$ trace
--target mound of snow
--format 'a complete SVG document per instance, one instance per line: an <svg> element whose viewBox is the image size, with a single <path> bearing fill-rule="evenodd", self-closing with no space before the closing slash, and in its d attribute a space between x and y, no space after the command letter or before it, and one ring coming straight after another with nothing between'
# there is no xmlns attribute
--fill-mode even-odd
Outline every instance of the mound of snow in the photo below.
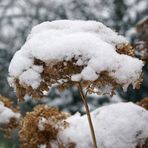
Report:
<svg viewBox="0 0 148 148"><path fill-rule="evenodd" d="M97 144L99 148L135 148L136 145L143 139L144 139L148 138L148 125L147 127L148 119L148 111L139 106L132 103L120 103L116 104L102 107L96 110L91 113L96 136ZM62 131L58 134L58 138L62 140L62 141L65 145L68 143L72 142L76 143L76 147L79 148L89 148L93 147L88 124L86 115L82 116L78 113L66 119L68 123L69 121L69 127ZM54 143L53 141L52 144Z"/></svg>
<svg viewBox="0 0 148 148"><path fill-rule="evenodd" d="M4 106L4 105L1 101L0 103L0 124L8 124L11 118L15 118L17 120L20 118L20 114L18 113L13 112L12 110Z"/></svg>

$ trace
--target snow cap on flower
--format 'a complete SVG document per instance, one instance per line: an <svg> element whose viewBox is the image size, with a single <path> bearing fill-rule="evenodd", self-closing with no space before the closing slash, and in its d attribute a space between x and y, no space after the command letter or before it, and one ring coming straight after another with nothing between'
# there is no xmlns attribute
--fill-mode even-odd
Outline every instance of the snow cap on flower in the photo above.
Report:
<svg viewBox="0 0 148 148"><path fill-rule="evenodd" d="M140 83L140 78L142 70L143 62L133 57L134 56L132 48L128 42L124 37L119 35L115 32L101 23L94 21L86 21L58 20L60 21L45 22L34 27L32 30L25 43L20 50L16 52L10 64L9 69L9 76L8 80L10 85L15 88L17 96L22 99L26 95L28 95L37 98L42 96L44 90L48 90L53 84L58 86L63 89L71 85L75 85L81 81L83 87L88 88L90 92L94 92L98 93L102 92L106 93L110 93L119 85L126 89L129 84L133 84L135 86Z"/></svg>

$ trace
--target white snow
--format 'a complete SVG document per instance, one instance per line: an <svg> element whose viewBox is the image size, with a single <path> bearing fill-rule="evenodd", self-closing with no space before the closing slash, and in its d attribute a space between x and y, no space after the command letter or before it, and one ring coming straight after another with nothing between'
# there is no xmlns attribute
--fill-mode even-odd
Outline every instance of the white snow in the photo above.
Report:
<svg viewBox="0 0 148 148"><path fill-rule="evenodd" d="M39 148L46 148L46 144L42 144L37 147Z"/></svg>
<svg viewBox="0 0 148 148"><path fill-rule="evenodd" d="M13 86L13 82L15 78L19 79L21 84L32 86L33 90L37 88L42 80L40 76L42 71L42 67L37 68L34 67L33 62L34 58L40 59L48 64L51 62L56 64L56 62L65 60L67 61L74 57L77 60L76 65L86 65L82 71L76 75L72 76L72 80L76 81L85 80L96 80L99 76L100 72L104 71L108 71L111 76L116 79L118 83L128 85L135 82L139 77L142 70L143 63L139 60L125 55L121 55L116 52L116 45L124 44L128 44L128 41L126 39L102 24L102 23L94 21L80 21L62 20L58 20L60 21L45 22L36 26L32 29L31 33L28 37L26 42L19 51L16 52L10 64L9 69L9 73L10 77L9 80L11 85Z"/></svg>
<svg viewBox="0 0 148 148"><path fill-rule="evenodd" d="M97 144L99 148L135 148L135 147L141 139L148 137L148 125L147 127L148 119L148 111L141 107L135 104L131 103L118 103L111 105L102 107L98 109L97 109L91 113L96 136ZM65 145L71 142L75 142L76 144L76 148L89 148L93 147L92 144L92 140L90 134L90 132L86 115L81 116L79 113L76 114L68 118L66 121L69 122L69 127L62 131L58 134L58 137Z"/></svg>
<svg viewBox="0 0 148 148"><path fill-rule="evenodd" d="M25 82L26 85L31 86L32 86L33 89L35 89L40 85L41 79L40 74L34 70L32 69L28 69L28 70L23 72L20 76L19 79L21 84L23 84Z"/></svg>
<svg viewBox="0 0 148 148"><path fill-rule="evenodd" d="M11 118L16 118L14 119L19 120L20 116L20 114L18 113L13 112L12 110L7 107L5 107L3 103L0 101L0 124L8 124Z"/></svg>
<svg viewBox="0 0 148 148"><path fill-rule="evenodd" d="M46 118L42 117L39 121L38 125L38 129L41 131L42 131L46 128L44 126L47 122Z"/></svg>

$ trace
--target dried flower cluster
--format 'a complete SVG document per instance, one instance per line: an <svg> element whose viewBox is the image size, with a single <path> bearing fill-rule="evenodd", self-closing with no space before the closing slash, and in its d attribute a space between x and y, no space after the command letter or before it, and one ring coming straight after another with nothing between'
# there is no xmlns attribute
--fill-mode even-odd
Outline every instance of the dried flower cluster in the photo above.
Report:
<svg viewBox="0 0 148 148"><path fill-rule="evenodd" d="M46 63L38 59L34 58L34 65L39 66L43 66L43 71L41 74L42 81L37 89L33 89L31 86L23 85L20 84L18 79L15 80L16 90L16 94L19 99L23 100L24 96L27 94L32 97L38 99L36 98L41 98L43 95L43 91L48 91L48 90L53 84L57 84L59 89L62 90L69 87L69 86L78 85L78 82L72 81L71 77L72 75L80 73L85 66L87 66L87 62L90 60L86 61L86 65L76 65L77 60L83 56L81 55L80 54L79 58L73 57L71 60L67 61L58 62L54 61L49 63ZM102 94L102 95L107 94L111 95L115 92L114 91L118 85L124 85L118 83L115 78L113 78L109 75L108 71L102 71L99 76L97 80L93 81L81 81L83 88L86 88L89 93L93 93ZM125 54L130 56L134 56L134 51L130 44L124 44L116 46L116 49L119 54ZM142 75L137 81L136 85L137 89L141 83L142 79ZM103 92L103 89L107 87L111 89L110 90L106 89L106 92Z"/></svg>
<svg viewBox="0 0 148 148"><path fill-rule="evenodd" d="M13 130L19 126L19 119L14 117L12 117L8 123L0 124L0 131L4 132L6 137L9 138L11 134L12 130ZM14 106L12 101L9 101L11 100L5 97L1 96L0 97L0 103L1 101L4 105L6 107L10 109L15 113L19 113L19 108Z"/></svg>
<svg viewBox="0 0 148 148"><path fill-rule="evenodd" d="M37 105L39 106L35 107L33 112L27 113L20 123L20 129L19 134L21 146L23 148L27 148L25 147L32 148L36 148L40 146L41 145L46 145L46 148L51 148L51 145L52 141L56 140L57 145L59 148L63 148L62 145L63 147L62 141L59 140L61 139L57 139L57 136L58 132L68 127L68 123L64 120L68 117L68 114L60 112L59 110L55 108L51 108L46 105ZM74 147L74 143L70 143L68 147L68 148L72 148L72 144Z"/></svg>

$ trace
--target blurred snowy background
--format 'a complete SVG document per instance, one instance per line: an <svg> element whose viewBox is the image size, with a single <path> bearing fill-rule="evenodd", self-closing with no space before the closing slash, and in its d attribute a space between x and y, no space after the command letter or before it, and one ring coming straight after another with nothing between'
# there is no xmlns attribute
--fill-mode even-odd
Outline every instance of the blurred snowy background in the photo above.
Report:
<svg viewBox="0 0 148 148"><path fill-rule="evenodd" d="M102 21L105 25L110 27L128 38L134 46L141 40L140 35L136 32L135 28L138 22L142 19L147 17L148 13L148 0L0 0L0 95L2 95L12 99L16 102L16 97L14 92L9 86L7 81L8 71L8 66L11 59L14 53L19 50L22 45L25 41L26 37L30 31L33 26L40 23L44 21L49 21L61 19L69 19L92 20ZM68 111L72 113L77 111L84 112L84 109L79 96L79 92L75 88L71 88L63 92L59 92L55 87L49 91L48 96L39 102L31 101L29 97L26 102L20 104L22 113L24 113L29 110L32 110L32 107L39 103L46 103L52 106L58 106L61 110ZM148 61L144 68L144 80L142 84L141 89L137 90L133 90L131 85L126 93L119 88L117 95L112 98L104 97L100 97L93 95L88 96L88 101L91 109L95 109L96 107L112 103L123 101L131 101L135 102L140 100L143 98L148 96ZM147 25L148 28L148 22Z"/></svg>

